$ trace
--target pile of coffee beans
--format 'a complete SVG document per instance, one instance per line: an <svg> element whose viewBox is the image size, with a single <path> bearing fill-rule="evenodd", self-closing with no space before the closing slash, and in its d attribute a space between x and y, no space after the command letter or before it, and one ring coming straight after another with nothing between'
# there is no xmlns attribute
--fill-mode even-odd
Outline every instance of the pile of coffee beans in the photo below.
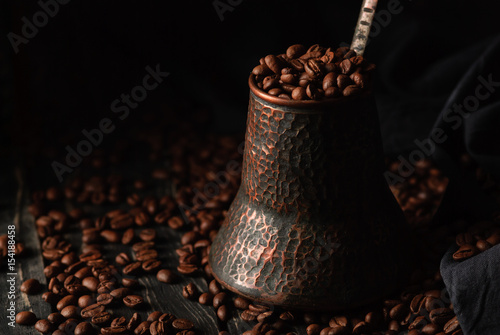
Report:
<svg viewBox="0 0 500 335"><path fill-rule="evenodd" d="M370 89L371 73L375 68L374 64L367 62L362 56L358 56L355 51L345 47L335 49L322 47L317 44L313 45L308 48L300 44L296 44L289 47L285 53L277 55L268 55L260 59L260 63L252 71L256 84L260 89L273 96L288 100L318 100L360 95Z"/></svg>
<svg viewBox="0 0 500 335"><path fill-rule="evenodd" d="M453 255L453 259L457 261L462 261L483 252L500 243L500 216L494 221L486 220L477 222L470 226L466 232L457 234L455 241L459 248Z"/></svg>

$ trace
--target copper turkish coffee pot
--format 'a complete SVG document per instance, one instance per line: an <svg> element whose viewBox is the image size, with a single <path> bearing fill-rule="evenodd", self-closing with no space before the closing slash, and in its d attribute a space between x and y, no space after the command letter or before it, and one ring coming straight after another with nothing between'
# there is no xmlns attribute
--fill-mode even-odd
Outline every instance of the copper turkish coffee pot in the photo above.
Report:
<svg viewBox="0 0 500 335"><path fill-rule="evenodd" d="M316 310L336 310L356 307L373 301L404 285L411 266L408 231L404 216L383 176L384 164L378 117L374 99L368 92L360 96L316 101L300 101L286 100L272 96L260 90L252 74L249 79L250 92L241 186L211 247L210 263L214 277L230 290L256 301L297 309Z"/></svg>

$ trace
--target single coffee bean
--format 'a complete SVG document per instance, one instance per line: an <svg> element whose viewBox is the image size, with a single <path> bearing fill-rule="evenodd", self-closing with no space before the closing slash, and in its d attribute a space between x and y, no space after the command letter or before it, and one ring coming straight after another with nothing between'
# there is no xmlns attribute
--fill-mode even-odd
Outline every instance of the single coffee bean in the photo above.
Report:
<svg viewBox="0 0 500 335"><path fill-rule="evenodd" d="M182 274L185 275L191 275L199 271L199 267L193 264L181 264L177 267L177 271Z"/></svg>
<svg viewBox="0 0 500 335"><path fill-rule="evenodd" d="M17 324L24 325L33 325L37 322L37 318L35 314L33 312L27 311L18 312L15 318Z"/></svg>
<svg viewBox="0 0 500 335"><path fill-rule="evenodd" d="M113 229L125 229L131 227L134 222L134 218L129 213L125 213L116 216L111 219L110 223L110 227Z"/></svg>
<svg viewBox="0 0 500 335"><path fill-rule="evenodd" d="M237 297L236 299L235 297L234 303L233 303L236 308L243 310L247 309L250 303L248 300L242 297Z"/></svg>
<svg viewBox="0 0 500 335"><path fill-rule="evenodd" d="M473 245L467 244L463 244L453 255L453 259L457 261L462 261L467 259L477 254L478 252L477 248Z"/></svg>
<svg viewBox="0 0 500 335"><path fill-rule="evenodd" d="M90 277L87 277L82 280L82 285L92 292L97 292L97 288L99 284L99 280L97 278L88 276Z"/></svg>
<svg viewBox="0 0 500 335"><path fill-rule="evenodd" d="M139 234L139 238L143 241L154 241L156 238L157 233L155 229L149 228L147 229L143 229Z"/></svg>
<svg viewBox="0 0 500 335"><path fill-rule="evenodd" d="M94 315L91 319L91 323L102 326L108 324L111 320L112 316L109 312L105 311L103 311Z"/></svg>
<svg viewBox="0 0 500 335"><path fill-rule="evenodd" d="M115 262L120 265L125 266L130 263L130 258L127 254L122 252L123 253L118 254L115 259Z"/></svg>
<svg viewBox="0 0 500 335"><path fill-rule="evenodd" d="M197 299L199 293L197 288L193 283L189 283L189 284L183 287L183 289L182 294L184 298L191 300L193 300Z"/></svg>
<svg viewBox="0 0 500 335"><path fill-rule="evenodd" d="M345 96L352 96L360 94L362 92L361 88L356 85L349 85L343 90L342 94Z"/></svg>
<svg viewBox="0 0 500 335"><path fill-rule="evenodd" d="M409 311L406 304L405 304L402 303L395 306L390 310L389 315L390 318L397 321L401 321L405 318Z"/></svg>
<svg viewBox="0 0 500 335"><path fill-rule="evenodd" d="M213 297L214 297L211 293L205 292L200 295L198 299L198 302L203 305L212 305L213 301Z"/></svg>
<svg viewBox="0 0 500 335"><path fill-rule="evenodd" d="M158 311L154 311L148 315L147 321L151 322L159 320L159 319L163 314L162 312Z"/></svg>
<svg viewBox="0 0 500 335"><path fill-rule="evenodd" d="M151 322L149 321L144 321L141 323L133 330L135 335L145 335L150 334L150 328Z"/></svg>
<svg viewBox="0 0 500 335"><path fill-rule="evenodd" d="M410 308L411 312L415 314L419 314L423 307L425 307L424 302L425 297L423 294L419 294L413 298L410 304Z"/></svg>
<svg viewBox="0 0 500 335"><path fill-rule="evenodd" d="M157 276L156 276L159 281L165 283L170 284L175 282L177 278L175 277L177 277L175 273L168 269L162 269L157 272Z"/></svg>
<svg viewBox="0 0 500 335"><path fill-rule="evenodd" d="M122 281L122 285L127 288L132 288L130 289L136 288L140 285L139 284L138 280L131 278L123 278Z"/></svg>
<svg viewBox="0 0 500 335"><path fill-rule="evenodd" d="M138 295L129 295L123 298L123 300L124 304L128 307L133 308L137 308L143 305L144 301L143 297L142 297Z"/></svg>
<svg viewBox="0 0 500 335"><path fill-rule="evenodd" d="M319 335L321 331L321 326L318 324L310 324L306 329L306 331L307 335Z"/></svg>
<svg viewBox="0 0 500 335"><path fill-rule="evenodd" d="M182 319L177 319L173 321L172 325L174 329L181 330L190 330L194 328L194 324L190 320L180 318Z"/></svg>
<svg viewBox="0 0 500 335"><path fill-rule="evenodd" d="M135 237L135 233L133 229L134 228L129 228L123 233L122 238L121 240L122 244L126 245L132 243Z"/></svg>
<svg viewBox="0 0 500 335"><path fill-rule="evenodd" d="M126 318L122 316L122 317L117 318L113 319L110 325L110 327L122 326L126 326L127 322Z"/></svg>
<svg viewBox="0 0 500 335"><path fill-rule="evenodd" d="M47 316L47 320L53 324L53 325L58 326L67 319L60 313L58 312L53 312Z"/></svg>
<svg viewBox="0 0 500 335"><path fill-rule="evenodd" d="M38 320L35 324L35 329L39 332L43 334L47 334L51 332L53 328L53 326L49 321L45 319L40 319L42 320Z"/></svg>
<svg viewBox="0 0 500 335"><path fill-rule="evenodd" d="M329 326L333 328L340 327L347 327L349 323L348 319L344 316L336 316L332 318L329 323Z"/></svg>
<svg viewBox="0 0 500 335"><path fill-rule="evenodd" d="M79 317L79 309L78 307L73 305L68 305L70 306L67 306L60 311L60 314L66 318L66 319L77 318Z"/></svg>
<svg viewBox="0 0 500 335"><path fill-rule="evenodd" d="M226 322L229 318L229 313L228 309L226 305L221 305L217 310L217 315L219 319L223 322Z"/></svg>
<svg viewBox="0 0 500 335"><path fill-rule="evenodd" d="M422 334L429 335L436 335L441 329L441 327L433 323L430 323L426 325L421 329Z"/></svg>
<svg viewBox="0 0 500 335"><path fill-rule="evenodd" d="M138 327L141 322L142 318L137 312L133 314L126 326L129 331L132 331Z"/></svg>
<svg viewBox="0 0 500 335"><path fill-rule="evenodd" d="M110 295L114 298L118 300L124 299L123 298L126 296L132 294L132 290L130 288L122 287L123 288L118 288L110 292Z"/></svg>
<svg viewBox="0 0 500 335"><path fill-rule="evenodd" d="M478 240L476 244L476 248L477 248L479 252L482 252L487 250L491 248L493 246L490 243L485 240Z"/></svg>
<svg viewBox="0 0 500 335"><path fill-rule="evenodd" d="M447 322L443 327L443 329L446 334L450 334L458 330L460 327L458 320L456 316L455 316Z"/></svg>
<svg viewBox="0 0 500 335"><path fill-rule="evenodd" d="M303 45L299 44L296 44L291 46L286 50L286 54L288 58L293 59L297 58L301 56L305 53L307 49Z"/></svg>
<svg viewBox="0 0 500 335"><path fill-rule="evenodd" d="M156 250L152 249L144 249L144 250L137 251L135 256L137 260L143 262L150 259L154 259L158 258L158 253Z"/></svg>
<svg viewBox="0 0 500 335"><path fill-rule="evenodd" d="M140 261L135 262L131 263L124 268L122 272L126 275L136 275L141 271L142 267L142 262Z"/></svg>
<svg viewBox="0 0 500 335"><path fill-rule="evenodd" d="M217 309L218 308L223 305L227 303L228 298L226 293L225 292L221 292L217 294L216 294L213 299L213 307Z"/></svg>
<svg viewBox="0 0 500 335"><path fill-rule="evenodd" d="M420 330L427 324L428 324L428 322L425 318L424 316L419 316L415 318L415 319L408 327L409 330L415 329Z"/></svg>
<svg viewBox="0 0 500 335"><path fill-rule="evenodd" d="M95 304L88 306L81 310L81 317L84 318L90 318L104 311L105 309L104 305Z"/></svg>
<svg viewBox="0 0 500 335"><path fill-rule="evenodd" d="M96 300L97 304L102 305L109 305L113 303L114 301L114 297L109 293L105 293L98 295Z"/></svg>
<svg viewBox="0 0 500 335"><path fill-rule="evenodd" d="M91 324L88 322L84 321L77 324L74 330L74 335L88 335L95 334L95 331Z"/></svg>
<svg viewBox="0 0 500 335"><path fill-rule="evenodd" d="M254 67L254 69L252 71L253 74L257 76L264 76L271 73L271 71L267 65L265 64L261 64Z"/></svg>
<svg viewBox="0 0 500 335"><path fill-rule="evenodd" d="M36 279L28 279L22 283L20 289L22 290L20 291L29 295L35 294L39 292L41 288L40 282Z"/></svg>
<svg viewBox="0 0 500 335"><path fill-rule="evenodd" d="M297 87L292 91L292 99L295 100L305 100L307 97L306 89L303 87L299 87L301 86Z"/></svg>
<svg viewBox="0 0 500 335"><path fill-rule="evenodd" d="M318 100L322 98L324 94L319 90L315 84L311 83L307 86L306 91L306 95L312 100Z"/></svg>
<svg viewBox="0 0 500 335"><path fill-rule="evenodd" d="M151 272L155 271L159 269L161 265L161 261L160 261L156 259L150 259L143 262L142 263L142 269L146 272Z"/></svg>
<svg viewBox="0 0 500 335"><path fill-rule="evenodd" d="M112 243L117 243L121 241L121 237L119 233L113 230L105 229L107 230L102 230L100 234L107 242Z"/></svg>
<svg viewBox="0 0 500 335"><path fill-rule="evenodd" d="M281 59L280 59L274 55L267 55L265 58L265 63L270 70L277 74L279 74L283 66Z"/></svg>
<svg viewBox="0 0 500 335"><path fill-rule="evenodd" d="M57 310L60 311L67 306L72 305L77 305L78 303L78 299L76 296L72 295L68 295L60 299L56 306Z"/></svg>
<svg viewBox="0 0 500 335"><path fill-rule="evenodd" d="M137 226L143 226L147 225L150 221L150 219L149 214L144 211L142 211L135 215L134 222L135 222Z"/></svg>
<svg viewBox="0 0 500 335"><path fill-rule="evenodd" d="M83 309L95 303L96 302L94 298L92 296L88 295L84 295L78 298L78 306Z"/></svg>

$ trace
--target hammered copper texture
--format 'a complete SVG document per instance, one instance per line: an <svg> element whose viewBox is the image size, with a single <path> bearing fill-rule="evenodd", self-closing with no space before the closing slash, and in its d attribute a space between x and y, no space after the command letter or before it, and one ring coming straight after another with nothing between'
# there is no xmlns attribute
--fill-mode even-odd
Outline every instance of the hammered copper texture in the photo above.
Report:
<svg viewBox="0 0 500 335"><path fill-rule="evenodd" d="M265 102L251 92L248 113L241 187L211 248L210 261L215 277L232 290L253 299L287 307L309 309L341 309L357 306L373 300L396 288L407 271L408 260L404 258L405 228L404 217L383 178L383 163L378 121L372 97L333 103L327 107L294 109Z"/></svg>

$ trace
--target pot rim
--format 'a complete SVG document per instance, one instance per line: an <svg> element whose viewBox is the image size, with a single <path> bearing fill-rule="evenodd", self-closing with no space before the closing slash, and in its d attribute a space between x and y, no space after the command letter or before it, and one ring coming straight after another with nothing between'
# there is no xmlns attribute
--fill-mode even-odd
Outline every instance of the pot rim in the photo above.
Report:
<svg viewBox="0 0 500 335"><path fill-rule="evenodd" d="M251 73L248 80L248 84L252 93L259 98L266 102L285 107L311 109L318 107L332 106L350 102L354 100L359 100L363 98L369 97L371 94L371 90L368 90L359 95L348 97L331 98L320 100L288 100L280 98L271 95L262 90L256 85L255 80L255 75Z"/></svg>

